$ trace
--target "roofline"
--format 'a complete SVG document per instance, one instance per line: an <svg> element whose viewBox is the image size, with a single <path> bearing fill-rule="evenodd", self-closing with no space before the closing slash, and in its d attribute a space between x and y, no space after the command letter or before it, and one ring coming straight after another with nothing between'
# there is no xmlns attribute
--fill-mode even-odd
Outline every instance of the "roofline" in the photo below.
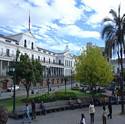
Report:
<svg viewBox="0 0 125 124"><path fill-rule="evenodd" d="M1 37L7 39L12 40L16 42L18 42L18 41L9 37L5 36L0 36Z"/></svg>
<svg viewBox="0 0 125 124"><path fill-rule="evenodd" d="M25 31L27 32L19 33L12 35L6 36L9 37L20 35L22 34L27 35L25 33L29 32L33 37L34 38L36 39L34 35L33 35L31 31Z"/></svg>

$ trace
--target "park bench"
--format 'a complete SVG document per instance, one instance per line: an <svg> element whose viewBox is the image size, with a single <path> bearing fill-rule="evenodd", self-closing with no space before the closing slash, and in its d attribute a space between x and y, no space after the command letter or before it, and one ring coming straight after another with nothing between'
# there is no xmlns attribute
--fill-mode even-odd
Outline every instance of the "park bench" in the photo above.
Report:
<svg viewBox="0 0 125 124"><path fill-rule="evenodd" d="M21 107L17 107L15 110L15 113L12 115L10 112L9 114L11 118L11 115L15 117L14 118L18 119L16 118L22 118L24 116L25 112L25 106L19 106ZM32 113L31 110L31 106L29 106L30 111L30 115Z"/></svg>
<svg viewBox="0 0 125 124"><path fill-rule="evenodd" d="M70 106L68 104L68 100L62 100L64 101L59 100L61 101L57 101L46 103L45 104L45 108L47 112L47 113L55 111L65 110L70 108Z"/></svg>
<svg viewBox="0 0 125 124"><path fill-rule="evenodd" d="M84 107L89 105L90 101L89 99L86 99L82 98L84 99L66 100L61 100L52 102L44 103L45 109L45 113L48 113L58 111L70 109L74 109ZM25 113L25 105L23 106L17 107L15 111L15 118L19 118L23 117L23 116ZM38 115L43 114L42 111L42 109L40 103L36 103L36 114ZM31 105L29 105L30 111L31 113L29 114L32 114L31 107Z"/></svg>

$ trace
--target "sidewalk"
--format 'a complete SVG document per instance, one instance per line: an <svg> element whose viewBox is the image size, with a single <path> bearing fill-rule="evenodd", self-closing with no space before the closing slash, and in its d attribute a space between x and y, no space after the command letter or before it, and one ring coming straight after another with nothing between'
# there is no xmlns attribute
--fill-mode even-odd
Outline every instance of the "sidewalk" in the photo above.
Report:
<svg viewBox="0 0 125 124"><path fill-rule="evenodd" d="M86 124L90 124L88 109L89 108L81 108L83 109L70 110L59 112L52 113L48 114L45 116L41 115L43 116L37 116L37 119L32 121L32 124L78 124L81 116L81 113L84 113L86 118ZM107 120L107 124L125 124L125 115L120 115L120 111L121 109L120 105L116 105L114 106L113 107L113 118ZM102 124L102 107L96 107L95 120L95 124ZM15 120L9 119L7 124L21 124L22 120Z"/></svg>
<svg viewBox="0 0 125 124"><path fill-rule="evenodd" d="M13 92L4 92L0 94L0 100L11 98L12 98Z"/></svg>

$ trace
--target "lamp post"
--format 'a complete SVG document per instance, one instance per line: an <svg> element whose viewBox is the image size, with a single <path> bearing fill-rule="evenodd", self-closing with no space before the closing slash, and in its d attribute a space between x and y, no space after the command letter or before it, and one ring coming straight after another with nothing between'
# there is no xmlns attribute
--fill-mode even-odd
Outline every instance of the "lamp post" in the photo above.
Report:
<svg viewBox="0 0 125 124"><path fill-rule="evenodd" d="M16 70L15 69L17 65L17 63L19 56L20 52L17 48L15 62L14 61L14 66L11 67L9 71L10 71L12 75L10 76L13 76L13 88L14 86L13 95L13 113L15 113L16 99L16 92L15 87L17 79Z"/></svg>
<svg viewBox="0 0 125 124"><path fill-rule="evenodd" d="M49 79L50 67L49 66L45 66L48 68L46 68L47 78L47 83L48 93L49 95L50 85Z"/></svg>
<svg viewBox="0 0 125 124"><path fill-rule="evenodd" d="M49 79L47 79L47 81L48 93L49 95L49 89L50 91L49 84Z"/></svg>
<svg viewBox="0 0 125 124"><path fill-rule="evenodd" d="M67 81L67 77L64 77L65 88L65 92L66 94L66 89Z"/></svg>
<svg viewBox="0 0 125 124"><path fill-rule="evenodd" d="M15 113L16 100L16 96L15 85L16 81L15 83L16 79L15 80L16 76L15 69L14 67L14 72L13 83L14 87L13 94L13 113Z"/></svg>
<svg viewBox="0 0 125 124"><path fill-rule="evenodd" d="M71 91L72 89L72 76L73 72L71 68Z"/></svg>
<svg viewBox="0 0 125 124"><path fill-rule="evenodd" d="M15 91L16 93L15 88L15 84L16 78L15 80L16 76L15 71L15 67L13 66L9 68L9 75L12 76L13 82L13 87L12 85L13 89L13 113L15 113L16 99L15 98L16 94Z"/></svg>

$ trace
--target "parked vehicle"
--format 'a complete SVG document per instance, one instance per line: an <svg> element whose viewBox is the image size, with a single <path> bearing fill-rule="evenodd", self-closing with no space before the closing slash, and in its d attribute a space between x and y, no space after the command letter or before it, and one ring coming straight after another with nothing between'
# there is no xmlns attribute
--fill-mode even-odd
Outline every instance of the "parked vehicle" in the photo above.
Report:
<svg viewBox="0 0 125 124"><path fill-rule="evenodd" d="M7 90L9 92L14 91L14 86L10 86L12 87L8 87ZM15 85L15 90L19 90L19 86L17 85Z"/></svg>

